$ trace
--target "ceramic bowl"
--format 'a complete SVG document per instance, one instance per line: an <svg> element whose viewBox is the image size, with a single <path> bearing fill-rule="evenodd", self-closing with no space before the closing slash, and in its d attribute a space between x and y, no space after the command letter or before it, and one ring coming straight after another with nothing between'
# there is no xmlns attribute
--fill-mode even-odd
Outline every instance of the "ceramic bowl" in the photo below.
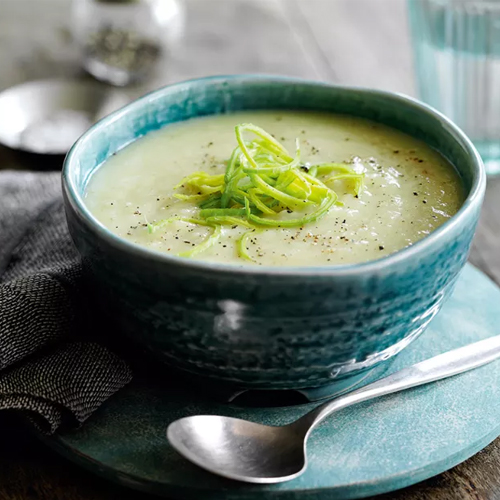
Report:
<svg viewBox="0 0 500 500"><path fill-rule="evenodd" d="M452 123L436 111L408 97L374 90L344 87L295 79L260 76L230 76L205 78L168 86L147 95L100 121L76 143L66 158L63 174L64 194L69 228L75 243L96 282L96 287L120 330L168 364L222 385L238 389L285 389L302 390L312 399L351 387L375 367L398 353L424 330L451 292L458 275L465 263L478 219L485 187L484 169L480 157L467 137ZM108 157L141 136L171 123L201 116L255 109L319 110L363 117L395 128L424 141L451 161L462 177L467 197L458 213L430 235L412 246L384 258L362 264L311 268L235 266L180 258L137 246L115 235L98 222L85 205L84 192L89 177Z"/></svg>

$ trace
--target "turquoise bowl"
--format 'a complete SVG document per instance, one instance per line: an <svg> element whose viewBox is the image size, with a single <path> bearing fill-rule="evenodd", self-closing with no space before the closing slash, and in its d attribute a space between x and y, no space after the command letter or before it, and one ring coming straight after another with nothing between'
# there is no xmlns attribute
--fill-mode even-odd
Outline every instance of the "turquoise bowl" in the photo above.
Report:
<svg viewBox="0 0 500 500"><path fill-rule="evenodd" d="M69 230L96 284L96 289L121 332L170 365L230 391L284 389L302 391L311 400L351 388L376 367L380 367L422 333L451 292L458 275L465 264L478 219L485 188L485 176L481 158L467 137L445 117L422 103L397 94L280 77L256 76L217 76L170 85L147 95L105 118L88 131L73 147L66 159L63 171L63 186ZM137 246L111 233L90 212L85 204L84 191L91 174L110 156L140 137L169 124L201 116L257 109L317 110L358 116L388 125L424 141L451 161L462 177L467 197L458 213L430 235L412 246L379 260L353 265L310 268L235 266L180 258Z"/></svg>

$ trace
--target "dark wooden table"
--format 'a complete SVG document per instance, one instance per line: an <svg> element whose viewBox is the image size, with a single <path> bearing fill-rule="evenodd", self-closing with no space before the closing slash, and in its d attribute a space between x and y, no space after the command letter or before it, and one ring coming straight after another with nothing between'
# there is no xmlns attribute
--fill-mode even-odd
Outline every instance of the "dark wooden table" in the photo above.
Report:
<svg viewBox="0 0 500 500"><path fill-rule="evenodd" d="M251 73L275 73L386 89L414 95L411 55L404 0L186 0L187 14L186 34L180 46L169 58L157 76L146 84L123 91L129 99L167 83L210 74ZM0 90L26 80L59 76L80 76L77 51L70 39L70 0L0 0ZM46 449L19 424L14 415L0 415L0 500L99 500L148 498L145 495L110 484L80 469ZM500 438L470 460L439 476L407 489L380 497L386 499L424 500L500 500ZM471 255L471 261L500 284L500 179L489 180L483 212ZM33 159L0 147L0 169L33 169L47 167L41 159Z"/></svg>

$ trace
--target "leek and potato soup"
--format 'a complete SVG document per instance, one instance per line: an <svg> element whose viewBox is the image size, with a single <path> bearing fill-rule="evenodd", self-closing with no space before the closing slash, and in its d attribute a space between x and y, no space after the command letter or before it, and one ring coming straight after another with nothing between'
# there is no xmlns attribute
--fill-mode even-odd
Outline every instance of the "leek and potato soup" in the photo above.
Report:
<svg viewBox="0 0 500 500"><path fill-rule="evenodd" d="M108 159L90 179L86 193L86 203L97 219L114 233L136 244L173 255L208 261L238 264L284 266L322 266L358 263L380 258L413 244L433 231L458 211L464 198L461 180L451 164L424 143L391 128L356 117L308 112L256 111L198 118L171 125L139 139Z"/></svg>

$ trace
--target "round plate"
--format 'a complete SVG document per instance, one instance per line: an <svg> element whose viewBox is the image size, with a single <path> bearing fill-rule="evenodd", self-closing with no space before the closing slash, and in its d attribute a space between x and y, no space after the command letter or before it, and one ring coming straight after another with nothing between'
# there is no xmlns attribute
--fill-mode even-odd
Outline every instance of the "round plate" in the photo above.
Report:
<svg viewBox="0 0 500 500"><path fill-rule="evenodd" d="M38 154L64 155L75 141L95 122L128 102L125 95L96 82L83 80L50 79L26 82L7 89L0 93L0 116L11 117L10 119L0 121L0 143L11 148Z"/></svg>
<svg viewBox="0 0 500 500"><path fill-rule="evenodd" d="M346 409L330 417L315 430L308 443L309 468L302 476L292 481L276 485L254 486L223 479L204 472L177 455L166 440L165 431L168 423L180 417L199 413L228 415L274 425L289 423L316 405L312 404L281 408L246 408L209 401L179 385L175 376L158 383L137 379L105 404L82 428L44 439L53 447L76 462L105 477L136 489L181 499L228 499L337 499L358 498L390 491L416 483L452 467L476 453L500 434L500 361L479 369L442 381ZM425 333L396 358L389 371L394 371L443 352L499 333L500 315L500 290L478 270L468 265L461 274L454 293Z"/></svg>

